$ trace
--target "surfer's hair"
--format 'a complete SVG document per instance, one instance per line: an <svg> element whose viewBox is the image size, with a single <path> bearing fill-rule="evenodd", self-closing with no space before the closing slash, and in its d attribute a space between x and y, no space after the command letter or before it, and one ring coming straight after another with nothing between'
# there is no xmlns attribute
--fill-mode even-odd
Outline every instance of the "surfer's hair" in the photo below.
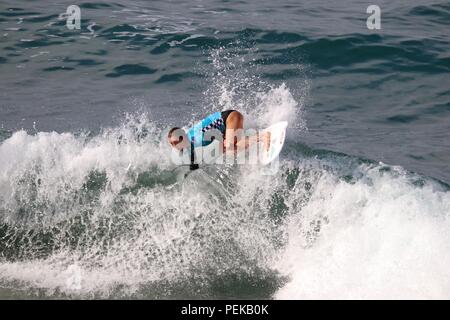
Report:
<svg viewBox="0 0 450 320"><path fill-rule="evenodd" d="M172 136L174 131L181 129L182 128L177 127L173 127L173 128L169 130L168 135L169 140Z"/></svg>
<svg viewBox="0 0 450 320"><path fill-rule="evenodd" d="M182 129L178 127L175 127L171 129L168 134L168 139L169 143L173 146L178 146L176 145L180 144L180 146L184 146L185 142L186 134Z"/></svg>

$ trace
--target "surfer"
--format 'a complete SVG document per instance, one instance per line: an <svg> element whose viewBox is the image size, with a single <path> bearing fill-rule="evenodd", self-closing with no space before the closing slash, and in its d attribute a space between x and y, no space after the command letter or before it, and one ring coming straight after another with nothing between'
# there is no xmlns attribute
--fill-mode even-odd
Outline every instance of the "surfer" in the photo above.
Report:
<svg viewBox="0 0 450 320"><path fill-rule="evenodd" d="M239 111L233 110L227 110L220 112L216 112L204 118L186 131L178 127L171 128L168 134L168 140L171 146L181 151L185 148L191 146L193 148L206 146L216 139L221 139L223 146L223 152L229 151L232 147L235 153L239 150L247 149L251 144L260 142L262 138L267 149L269 148L270 140L270 133L266 132L263 137L258 134L246 138L243 133L244 116Z"/></svg>

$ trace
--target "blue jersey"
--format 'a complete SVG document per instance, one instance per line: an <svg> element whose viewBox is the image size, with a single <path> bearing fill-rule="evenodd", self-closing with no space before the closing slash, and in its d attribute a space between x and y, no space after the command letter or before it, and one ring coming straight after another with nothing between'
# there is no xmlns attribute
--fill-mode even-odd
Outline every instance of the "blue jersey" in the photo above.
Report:
<svg viewBox="0 0 450 320"><path fill-rule="evenodd" d="M210 144L213 140L207 141L204 137L205 133L210 130L214 129L219 130L223 135L226 129L224 121L222 117L222 112L215 112L197 123L187 131L187 135L190 141L195 147L206 146Z"/></svg>

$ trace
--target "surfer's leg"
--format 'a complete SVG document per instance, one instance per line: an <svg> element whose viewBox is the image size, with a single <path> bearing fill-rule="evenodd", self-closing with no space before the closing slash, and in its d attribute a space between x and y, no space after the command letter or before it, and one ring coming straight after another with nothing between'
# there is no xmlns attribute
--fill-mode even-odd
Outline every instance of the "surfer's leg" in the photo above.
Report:
<svg viewBox="0 0 450 320"><path fill-rule="evenodd" d="M234 110L230 112L227 112L225 122L226 126L224 146L225 150L230 150L232 147L236 153L239 150L247 149L251 144L256 143L263 139L265 146L268 151L270 144L270 133L266 132L262 138L258 134L254 136L249 137L245 137L243 130L244 120L243 115L239 112Z"/></svg>
<svg viewBox="0 0 450 320"><path fill-rule="evenodd" d="M243 136L243 131L244 117L240 112L236 111L232 111L226 114L225 123L226 130L225 131L225 138L224 145L225 149L229 149L236 146L238 142Z"/></svg>

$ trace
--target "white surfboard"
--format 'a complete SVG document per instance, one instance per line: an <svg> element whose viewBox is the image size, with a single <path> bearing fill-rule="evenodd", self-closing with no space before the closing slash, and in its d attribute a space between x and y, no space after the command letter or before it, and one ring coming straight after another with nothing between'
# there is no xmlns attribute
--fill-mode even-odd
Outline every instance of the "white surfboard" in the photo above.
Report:
<svg viewBox="0 0 450 320"><path fill-rule="evenodd" d="M260 155L261 153L260 162L262 165L266 165L272 162L278 156L281 151L284 144L288 123L287 121L283 121L272 125L264 130L263 129L263 133L270 132L270 144L268 149L265 147L263 142L260 142Z"/></svg>

